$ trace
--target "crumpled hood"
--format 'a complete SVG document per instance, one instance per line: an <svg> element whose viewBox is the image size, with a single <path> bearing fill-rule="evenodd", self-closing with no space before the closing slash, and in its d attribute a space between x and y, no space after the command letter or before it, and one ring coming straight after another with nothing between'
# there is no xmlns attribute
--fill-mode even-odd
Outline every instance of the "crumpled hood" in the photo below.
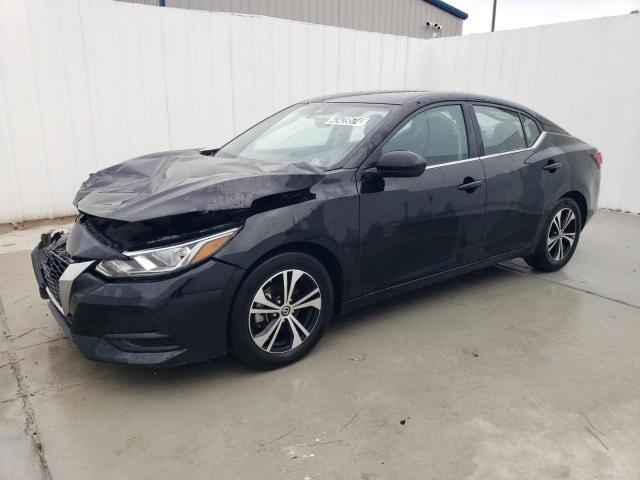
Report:
<svg viewBox="0 0 640 480"><path fill-rule="evenodd" d="M158 153L135 158L92 174L82 185L73 202L81 212L100 217L130 222L145 220L183 213L245 208L249 208L256 199L270 195L309 188L324 176L323 171L306 164L282 164L204 155L196 149Z"/></svg>

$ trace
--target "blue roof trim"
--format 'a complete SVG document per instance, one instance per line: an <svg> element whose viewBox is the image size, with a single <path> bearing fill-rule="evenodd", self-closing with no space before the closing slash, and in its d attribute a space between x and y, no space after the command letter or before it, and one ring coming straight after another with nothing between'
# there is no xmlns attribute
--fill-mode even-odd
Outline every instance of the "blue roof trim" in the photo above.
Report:
<svg viewBox="0 0 640 480"><path fill-rule="evenodd" d="M465 21L468 17L468 14L466 12L462 11L443 1L439 0L425 0L426 2L435 6Z"/></svg>

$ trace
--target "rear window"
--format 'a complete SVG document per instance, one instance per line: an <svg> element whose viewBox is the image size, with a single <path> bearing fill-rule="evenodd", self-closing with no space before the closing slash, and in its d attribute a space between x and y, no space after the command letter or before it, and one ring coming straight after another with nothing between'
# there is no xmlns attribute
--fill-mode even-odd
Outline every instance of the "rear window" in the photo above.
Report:
<svg viewBox="0 0 640 480"><path fill-rule="evenodd" d="M526 148L526 143L522 125L518 113L513 111L490 106L478 105L473 106L479 126L484 147L485 155L499 154L521 149Z"/></svg>

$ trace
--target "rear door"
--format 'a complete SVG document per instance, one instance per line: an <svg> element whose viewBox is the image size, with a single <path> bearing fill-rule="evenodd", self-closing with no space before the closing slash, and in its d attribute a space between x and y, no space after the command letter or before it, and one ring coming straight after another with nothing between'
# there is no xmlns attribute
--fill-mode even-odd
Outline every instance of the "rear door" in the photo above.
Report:
<svg viewBox="0 0 640 480"><path fill-rule="evenodd" d="M535 236L539 224L550 202L561 183L563 173L561 169L563 153L551 147L544 149L542 128L535 120L522 112L499 105L481 103L473 105L474 119L484 168L486 175L486 192L487 196L485 220L485 236L483 257L489 257L519 249L531 243Z"/></svg>
<svg viewBox="0 0 640 480"><path fill-rule="evenodd" d="M467 140L474 137L466 129L471 126L470 116L460 102L429 107L410 116L374 152L363 167L364 172L359 176L361 251L361 270L365 292L371 292L473 262L478 258L483 237L482 229L485 197L484 174L481 162L477 157L476 145ZM382 178L375 172L374 165L383 153L396 150L414 152L426 158L428 166L421 176L412 178Z"/></svg>

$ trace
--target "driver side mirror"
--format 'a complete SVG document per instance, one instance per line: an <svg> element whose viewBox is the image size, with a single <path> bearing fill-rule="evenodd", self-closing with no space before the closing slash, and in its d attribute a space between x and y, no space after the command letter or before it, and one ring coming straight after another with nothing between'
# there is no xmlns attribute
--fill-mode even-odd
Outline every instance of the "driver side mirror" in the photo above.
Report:
<svg viewBox="0 0 640 480"><path fill-rule="evenodd" d="M382 155L376 165L377 172L384 177L418 177L423 173L427 165L427 161L422 156L410 151L392 151Z"/></svg>

